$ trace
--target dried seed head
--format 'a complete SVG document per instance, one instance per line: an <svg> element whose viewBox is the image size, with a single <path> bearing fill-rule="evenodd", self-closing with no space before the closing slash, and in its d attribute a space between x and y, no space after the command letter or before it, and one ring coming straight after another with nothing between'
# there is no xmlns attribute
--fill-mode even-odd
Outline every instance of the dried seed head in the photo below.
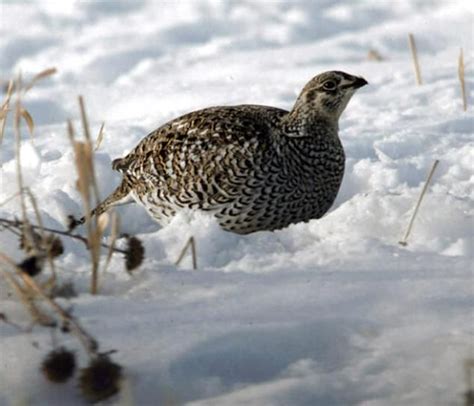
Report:
<svg viewBox="0 0 474 406"><path fill-rule="evenodd" d="M44 262L44 258L39 256L29 256L20 263L16 265L24 272L33 277L39 274L42 270L42 269Z"/></svg>
<svg viewBox="0 0 474 406"><path fill-rule="evenodd" d="M53 258L61 255L64 251L63 245L61 240L56 236L52 234L47 235L43 238L39 233L30 230L29 234L23 231L20 237L20 249L24 250L27 254L34 255L40 252L49 255Z"/></svg>
<svg viewBox="0 0 474 406"><path fill-rule="evenodd" d="M81 370L79 380L79 384L83 395L89 402L97 402L109 398L120 391L120 382L122 375L122 367L119 365L111 361L107 355L101 355L91 361L88 367Z"/></svg>
<svg viewBox="0 0 474 406"><path fill-rule="evenodd" d="M130 272L140 266L144 258L145 250L141 241L137 238L133 236L127 236L127 252L125 256L126 268L128 272Z"/></svg>
<svg viewBox="0 0 474 406"><path fill-rule="evenodd" d="M55 237L52 233L45 238L45 247L49 256L53 258L57 257L63 254L64 252L64 248L61 239L56 236Z"/></svg>
<svg viewBox="0 0 474 406"><path fill-rule="evenodd" d="M46 357L42 363L41 369L46 378L50 381L56 383L62 383L71 378L74 373L76 366L75 354L61 346L59 349L51 351Z"/></svg>

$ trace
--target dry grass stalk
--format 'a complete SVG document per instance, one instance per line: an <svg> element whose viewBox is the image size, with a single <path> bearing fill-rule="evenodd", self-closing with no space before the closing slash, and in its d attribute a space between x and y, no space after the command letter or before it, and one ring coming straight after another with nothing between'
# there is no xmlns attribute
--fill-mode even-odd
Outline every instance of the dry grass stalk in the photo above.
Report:
<svg viewBox="0 0 474 406"><path fill-rule="evenodd" d="M98 218L95 216L93 221L91 221L91 199L95 200L96 206L100 202L94 167L92 141L91 143L90 130L83 98L79 95L79 104L85 140L84 142L74 141L74 130L70 121L68 123L68 134L73 143L76 167L78 175L78 188L82 198L85 212L88 238L88 247L90 252L92 265L91 286L91 293L96 294L98 290L99 264L101 243L100 242L108 222L108 215L104 214Z"/></svg>
<svg viewBox="0 0 474 406"><path fill-rule="evenodd" d="M403 238L399 243L400 245L405 246L407 245L407 240L411 232L412 227L422 201L425 194L432 179L434 173L439 163L439 160L435 160L426 180L417 202L412 216L405 234Z"/></svg>
<svg viewBox="0 0 474 406"><path fill-rule="evenodd" d="M31 297L38 296L54 310L62 320L68 324L71 329L71 332L75 333L78 338L88 353L93 356L97 355L98 346L97 341L86 332L75 318L67 311L46 294L42 287L30 276L21 270L11 258L1 252L0 253L0 259L11 266L17 274L23 281L24 286L31 292ZM8 274L11 276L7 271L2 270L4 275Z"/></svg>
<svg viewBox="0 0 474 406"><path fill-rule="evenodd" d="M67 133L72 146L74 146L75 136L75 132L73 124L71 120L69 118L67 121Z"/></svg>
<svg viewBox="0 0 474 406"><path fill-rule="evenodd" d="M188 249L189 246L191 250L192 263L193 269L196 270L197 268L197 260L196 247L195 240L193 236L191 236L186 243L183 248L178 258L175 263L175 265L179 265L183 259Z"/></svg>
<svg viewBox="0 0 474 406"><path fill-rule="evenodd" d="M55 325L54 320L49 316L43 312L39 310L34 301L32 296L28 292L23 289L13 275L9 272L0 267L0 271L6 280L10 285L16 293L18 297L25 307L31 316L34 323L38 323L40 325L49 327ZM0 253L0 258L4 260L4 255Z"/></svg>
<svg viewBox="0 0 474 406"><path fill-rule="evenodd" d="M49 68L35 75L28 85L22 90L21 75L19 75L16 86L15 85L13 80L10 80L8 84L5 98L0 109L0 147L4 137L4 132L8 113L10 110L10 103L14 90L17 89L18 97L21 93L26 94L37 82L56 73L57 72L56 68ZM33 135L34 127L34 122L29 112L22 107L19 115L25 120L31 135Z"/></svg>
<svg viewBox="0 0 474 406"><path fill-rule="evenodd" d="M119 219L117 214L114 210L111 215L111 235L110 240L111 238L110 246L105 263L103 267L103 268L104 273L107 269L110 263L113 252L114 252L115 244L119 234Z"/></svg>
<svg viewBox="0 0 474 406"><path fill-rule="evenodd" d="M75 333L86 350L91 355L96 355L98 347L97 341L88 334L74 317L69 312L65 310L45 293L43 289L37 284L35 280L26 273L21 274L23 280L28 287L53 308L56 313L60 316L60 318L70 326L72 332Z"/></svg>
<svg viewBox="0 0 474 406"><path fill-rule="evenodd" d="M24 91L25 93L28 91L39 81L56 73L57 73L57 69L54 67L43 70L39 73L35 75L28 85L26 86Z"/></svg>
<svg viewBox="0 0 474 406"><path fill-rule="evenodd" d="M13 80L10 80L8 84L7 91L5 99L0 108L0 145L1 147L4 136L4 131L5 129L8 112L10 111L10 102L12 94L13 94L14 84ZM1 166L1 161L0 164Z"/></svg>
<svg viewBox="0 0 474 406"><path fill-rule="evenodd" d="M18 193L20 197L22 216L22 235L25 240L28 240L29 245L35 247L36 251L40 251L37 241L33 234L26 211L25 192L28 194L36 215L39 226L42 241L46 241L39 210L34 197L30 190L24 187L22 171L21 156L21 144L22 140L21 127L22 118L26 123L31 136L33 136L34 128L34 121L30 114L23 106L22 101L22 97L37 81L54 73L55 69L50 69L37 74L28 86L23 89L22 84L22 78L20 73L18 76L16 85L17 95L14 113L15 156L17 177ZM7 96L5 101L2 106L2 113L4 113L2 125L2 137L7 113L9 110L9 105L13 90L13 81L10 81L7 92ZM54 265L52 259L48 254L48 258L53 275L53 282L56 275Z"/></svg>
<svg viewBox="0 0 474 406"><path fill-rule="evenodd" d="M4 201L0 202L0 207L4 206L5 205L19 196L21 192L16 192L11 196L5 199Z"/></svg>
<svg viewBox="0 0 474 406"><path fill-rule="evenodd" d="M103 140L104 134L104 128L105 124L104 121L101 125L96 141L96 145L94 151L97 151L100 147L101 144Z"/></svg>
<svg viewBox="0 0 474 406"><path fill-rule="evenodd" d="M14 120L15 142L15 153L17 180L18 190L20 194L20 199L22 214L22 219L26 227L27 223L26 208L25 200L23 192L24 188L22 172L21 159L21 96L19 91L17 94L15 113ZM19 74L17 81L17 88L20 89L22 80Z"/></svg>
<svg viewBox="0 0 474 406"><path fill-rule="evenodd" d="M15 108L14 121L15 147L15 159L16 167L17 183L20 200L23 227L22 228L22 235L25 240L29 242L33 247L36 243L27 215L24 188L21 159L21 144L22 140L21 129L22 108L21 99L21 92L17 90L17 96ZM22 89L22 78L20 73L17 79L17 89Z"/></svg>
<svg viewBox="0 0 474 406"><path fill-rule="evenodd" d="M409 44L412 56L414 63L416 78L416 79L418 85L422 85L422 81L420 69L415 41L413 34L409 33Z"/></svg>
<svg viewBox="0 0 474 406"><path fill-rule="evenodd" d="M30 189L26 187L25 192L28 194L31 204L33 207L38 225L42 241L47 241L46 235L40 212L37 204L36 199ZM47 256L47 260L52 272L52 278L51 282L53 286L57 278L56 267L55 269L54 261L50 253L50 247L45 247ZM31 224L30 225L30 229L33 231ZM36 247L36 248L38 252L38 247ZM36 239L33 240L36 241Z"/></svg>
<svg viewBox="0 0 474 406"><path fill-rule="evenodd" d="M42 227L44 231L65 236L74 239L81 241L88 246L88 239L78 234L73 234L68 231L59 230L46 227ZM14 230L18 229L22 229L23 226L21 221L17 220L11 220L0 218L0 225L15 233L18 236L22 235ZM119 248L114 247L112 251L123 254L127 254L127 251ZM30 227L34 230L39 230L39 226L30 223ZM101 243L102 248L111 249L110 245L103 243Z"/></svg>
<svg viewBox="0 0 474 406"><path fill-rule="evenodd" d="M97 183L95 178L94 163L92 157L92 143L90 133L90 129L85 108L83 97L79 95L79 103L81 114L81 119L83 126L84 133L86 140L86 142L90 147L89 155L90 153L90 159L88 163L90 167L91 178L90 179L93 191L94 191L95 202L95 206L99 205L100 201Z"/></svg>
<svg viewBox="0 0 474 406"><path fill-rule="evenodd" d="M78 175L77 186L81 196L86 216L88 216L86 224L87 228L88 242L88 246L91 257L92 266L91 293L97 293L99 254L100 248L96 244L97 238L94 237L96 233L95 231L96 227L92 222L89 214L91 205L90 200L90 195L91 173L92 168L89 161L92 156L90 143L84 142L73 141L73 147L76 170Z"/></svg>
<svg viewBox="0 0 474 406"><path fill-rule="evenodd" d="M465 70L464 61L463 50L461 47L458 63L458 74L460 82L461 87L461 91L463 103L463 110L467 112L467 97L465 79Z"/></svg>
<svg viewBox="0 0 474 406"><path fill-rule="evenodd" d="M92 167L91 163L92 157L92 150L90 142L82 142L74 141L74 148L75 162L78 175L77 185L82 198L83 204L87 218L86 224L88 237L88 246L91 257L92 267L91 290L92 295L97 293L98 279L98 272L100 252L100 236L97 235L97 217L93 223L90 217L91 200L90 185L91 187Z"/></svg>
<svg viewBox="0 0 474 406"><path fill-rule="evenodd" d="M32 117L28 111L22 107L21 108L19 114L25 121L27 125L30 134L33 138L34 132L34 122Z"/></svg>

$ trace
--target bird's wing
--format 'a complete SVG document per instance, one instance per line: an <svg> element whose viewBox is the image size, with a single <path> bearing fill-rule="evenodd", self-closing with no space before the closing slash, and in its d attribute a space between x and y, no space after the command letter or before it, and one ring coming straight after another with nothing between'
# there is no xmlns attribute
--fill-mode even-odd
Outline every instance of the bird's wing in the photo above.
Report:
<svg viewBox="0 0 474 406"><path fill-rule="evenodd" d="M240 193L240 186L247 181L258 162L259 157L263 157L271 146L271 130L287 112L276 108L262 106L246 105L242 106L208 108L187 114L169 122L150 134L142 141L125 158L114 161L114 168L134 178L139 182L146 182L158 188L165 188L174 194L178 194L185 190L195 193L200 201L199 192L214 197L217 203L223 203Z"/></svg>
<svg viewBox="0 0 474 406"><path fill-rule="evenodd" d="M204 163L209 160L218 160L229 153L241 158L251 153L251 146L263 148L269 147L271 127L276 124L288 111L272 107L252 105L213 107L186 114L167 123L151 133L146 137L125 157L114 161L114 168L122 172L134 172L138 169L142 170L145 162L153 160L157 171L163 171L172 161L172 166L178 168L182 165Z"/></svg>

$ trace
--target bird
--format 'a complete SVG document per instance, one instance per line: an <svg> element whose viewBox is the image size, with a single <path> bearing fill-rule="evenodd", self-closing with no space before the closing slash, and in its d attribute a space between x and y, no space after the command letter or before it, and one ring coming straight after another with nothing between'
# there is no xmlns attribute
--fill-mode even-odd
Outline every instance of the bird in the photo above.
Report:
<svg viewBox="0 0 474 406"><path fill-rule="evenodd" d="M364 78L339 71L326 71L312 78L303 88L290 111L274 107L250 104L210 107L188 113L166 123L150 133L126 156L113 161L112 168L122 174L121 184L89 214L100 215L113 206L132 201L141 204L160 225L165 226L178 212L188 209L212 213L222 229L239 234L278 230L293 224L321 218L333 204L342 183L345 165L345 153L338 133L340 117L356 90L368 84ZM87 217L82 217L77 223L84 223Z"/></svg>

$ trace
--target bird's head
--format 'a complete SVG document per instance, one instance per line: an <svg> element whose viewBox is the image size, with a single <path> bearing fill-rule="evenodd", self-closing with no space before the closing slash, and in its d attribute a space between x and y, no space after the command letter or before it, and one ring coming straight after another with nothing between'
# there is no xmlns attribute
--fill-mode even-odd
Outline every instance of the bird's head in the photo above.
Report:
<svg viewBox="0 0 474 406"><path fill-rule="evenodd" d="M350 99L357 89L368 84L366 80L361 77L351 75L341 71L327 71L316 76L305 85L296 102L293 111L299 114L317 115L336 122L346 107Z"/></svg>

